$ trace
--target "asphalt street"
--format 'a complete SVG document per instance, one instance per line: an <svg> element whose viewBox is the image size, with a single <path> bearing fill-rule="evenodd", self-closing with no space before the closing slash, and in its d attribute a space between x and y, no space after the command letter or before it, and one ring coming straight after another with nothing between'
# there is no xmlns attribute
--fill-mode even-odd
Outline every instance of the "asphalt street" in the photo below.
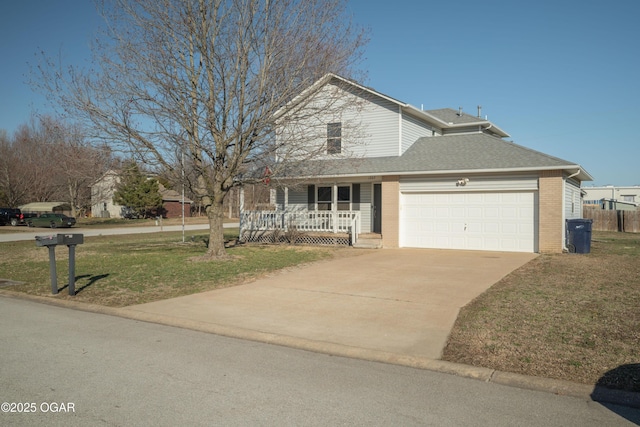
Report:
<svg viewBox="0 0 640 427"><path fill-rule="evenodd" d="M85 228L77 227L56 229L44 228L32 228L27 231L23 228L16 232L12 233L0 233L0 242L36 240L34 236L43 235L74 233L84 234L84 236L118 235L148 233L172 231L182 231L182 225L173 225L171 226L131 227L109 228ZM191 224L184 226L185 230L206 230L210 226L207 224ZM225 223L224 228L235 228L239 227L239 223Z"/></svg>
<svg viewBox="0 0 640 427"><path fill-rule="evenodd" d="M213 335L206 333L35 303L19 299L0 297L0 379L1 425L83 426L88 425L147 425L151 426L202 425L249 426L255 425L302 426L348 425L353 426L429 425L446 426L622 426L640 423L640 410L602 405L593 401L515 388L424 370L339 357Z"/></svg>

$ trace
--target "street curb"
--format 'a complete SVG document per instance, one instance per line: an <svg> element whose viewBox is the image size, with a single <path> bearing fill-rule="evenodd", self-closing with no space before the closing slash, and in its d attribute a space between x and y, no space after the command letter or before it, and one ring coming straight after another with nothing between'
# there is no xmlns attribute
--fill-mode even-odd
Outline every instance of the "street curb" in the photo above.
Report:
<svg viewBox="0 0 640 427"><path fill-rule="evenodd" d="M116 308L65 300L58 300L50 297L36 296L0 289L0 296L31 301L49 305L113 316L214 334L232 338L254 341L336 356L397 365L454 375L507 386L574 397L604 403L640 408L640 393L618 390L561 380L530 376L451 362L360 348L327 342L308 340L289 336L195 321L180 318L163 316L138 311L133 308Z"/></svg>

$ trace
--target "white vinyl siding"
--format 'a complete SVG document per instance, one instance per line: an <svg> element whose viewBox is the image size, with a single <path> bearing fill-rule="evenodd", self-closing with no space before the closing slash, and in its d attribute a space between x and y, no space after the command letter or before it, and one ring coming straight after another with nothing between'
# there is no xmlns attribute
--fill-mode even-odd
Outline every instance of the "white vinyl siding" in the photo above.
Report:
<svg viewBox="0 0 640 427"><path fill-rule="evenodd" d="M564 213L565 219L575 219L582 218L582 205L580 197L580 188L578 182L570 179L565 181L564 196Z"/></svg>
<svg viewBox="0 0 640 427"><path fill-rule="evenodd" d="M508 190L512 191L521 190L538 190L538 177L533 175L487 176L482 176L458 174L446 177L430 178L423 177L419 178L404 178L400 180L400 192L438 192L461 191L501 191ZM468 178L468 182L463 186L457 186L457 180Z"/></svg>
<svg viewBox="0 0 640 427"><path fill-rule="evenodd" d="M341 122L341 157L373 157L396 156L400 153L400 131L399 108L397 104L390 100L372 95L365 92L347 91L334 85L327 85L313 97L302 115L305 123L295 122L290 125L284 124L279 130L277 137L286 146L279 150L279 156L284 157L296 156L300 158L319 150L315 158L319 159L336 157L336 155L328 155L321 149L327 145L327 124Z"/></svg>
<svg viewBox="0 0 640 427"><path fill-rule="evenodd" d="M474 133L480 133L482 130L481 126L475 125L474 126L462 127L453 128L444 130L443 135L465 134Z"/></svg>
<svg viewBox="0 0 640 427"><path fill-rule="evenodd" d="M402 132L401 151L400 155L404 153L417 139L427 136L432 136L433 132L432 127L425 123L413 117L403 113L402 120Z"/></svg>
<svg viewBox="0 0 640 427"><path fill-rule="evenodd" d="M304 188L295 190L290 188L288 191L288 204L287 209L296 211L303 210L307 210L307 193L306 186L302 186ZM285 204L284 189L278 188L276 191L276 201L278 210L285 210Z"/></svg>
<svg viewBox="0 0 640 427"><path fill-rule="evenodd" d="M362 130L360 113L364 104L360 95L356 92L347 91L333 84L328 84L310 98L304 108L299 111L294 111L291 116L281 118L276 137L282 146L278 151L278 157L291 159L312 157L318 159L342 157L335 154L327 154L327 125L331 123L341 123L341 147L340 154L347 157L353 155L356 150L361 150L361 146L366 142L362 135Z"/></svg>
<svg viewBox="0 0 640 427"><path fill-rule="evenodd" d="M353 147L353 152L356 156L373 157L398 156L400 146L399 135L398 107L390 101L376 98L368 101L371 101L363 108L361 119L362 132L365 143Z"/></svg>
<svg viewBox="0 0 640 427"><path fill-rule="evenodd" d="M306 209L307 205L307 200L308 196L307 195L306 186L301 190L294 191L289 188L288 194L289 206L294 205L298 209Z"/></svg>
<svg viewBox="0 0 640 427"><path fill-rule="evenodd" d="M288 193L288 204L286 207L286 209L292 211L307 210L307 187L303 186L302 188L297 188L295 189L289 188ZM282 189L278 189L277 195L278 209L284 210L285 208L284 192Z"/></svg>

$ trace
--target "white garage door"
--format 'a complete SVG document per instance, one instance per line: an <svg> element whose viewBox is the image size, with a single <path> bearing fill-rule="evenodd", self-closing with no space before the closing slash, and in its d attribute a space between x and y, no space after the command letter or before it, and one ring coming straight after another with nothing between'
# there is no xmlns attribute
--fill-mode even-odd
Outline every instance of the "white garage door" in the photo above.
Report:
<svg viewBox="0 0 640 427"><path fill-rule="evenodd" d="M535 252L537 248L535 235L537 211L537 203L536 192L482 192L430 193L401 193L401 211L400 244L403 247L461 249L498 251Z"/></svg>

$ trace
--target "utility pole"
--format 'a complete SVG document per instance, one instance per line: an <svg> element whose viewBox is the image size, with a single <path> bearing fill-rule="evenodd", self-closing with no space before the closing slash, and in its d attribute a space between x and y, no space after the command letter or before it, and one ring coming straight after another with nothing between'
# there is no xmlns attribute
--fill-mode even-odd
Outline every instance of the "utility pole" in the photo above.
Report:
<svg viewBox="0 0 640 427"><path fill-rule="evenodd" d="M182 243L185 243L185 206L184 208L185 202L185 176L184 153L184 149L183 147L181 155L182 173L182 200L181 204L182 214Z"/></svg>

